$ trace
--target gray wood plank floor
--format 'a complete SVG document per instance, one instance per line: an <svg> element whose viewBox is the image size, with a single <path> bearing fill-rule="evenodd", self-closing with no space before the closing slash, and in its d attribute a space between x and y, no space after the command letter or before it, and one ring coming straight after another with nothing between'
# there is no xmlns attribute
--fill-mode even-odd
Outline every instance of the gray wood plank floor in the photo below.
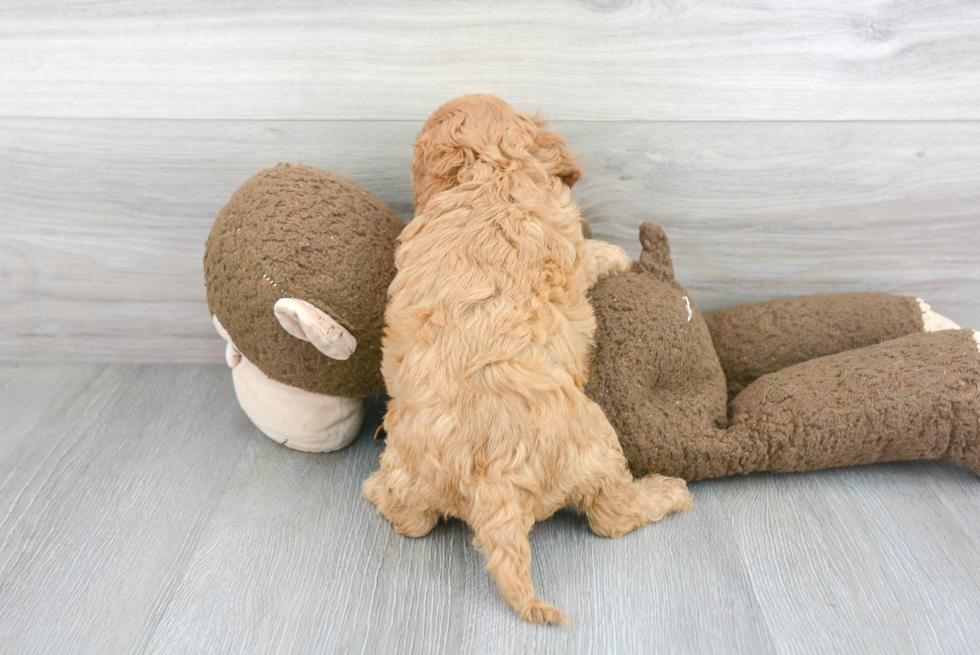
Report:
<svg viewBox="0 0 980 655"><path fill-rule="evenodd" d="M576 513L564 512L535 528L533 576L541 595L569 612L576 625L570 630L525 625L501 603L463 524L448 522L420 541L398 537L359 495L359 485L375 466L381 446L369 438L379 416L372 411L360 440L340 454L310 455L287 450L259 435L236 406L227 368L216 365L26 364L0 364L0 651L13 653L392 652L671 652L855 652L972 652L980 633L980 481L971 472L947 463L913 463L834 470L802 475L757 475L692 485L696 508L616 540L598 539Z"/></svg>

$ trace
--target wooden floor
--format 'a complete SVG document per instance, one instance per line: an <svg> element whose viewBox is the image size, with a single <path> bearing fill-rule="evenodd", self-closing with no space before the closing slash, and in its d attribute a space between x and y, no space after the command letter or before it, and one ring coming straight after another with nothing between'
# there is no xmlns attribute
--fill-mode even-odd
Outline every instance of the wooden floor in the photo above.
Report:
<svg viewBox="0 0 980 655"><path fill-rule="evenodd" d="M944 462L884 465L799 475L759 475L692 485L696 508L612 542L592 535L582 517L565 512L538 526L532 534L535 581L540 595L566 610L576 623L570 630L524 624L501 602L464 525L451 521L420 541L399 537L359 494L360 484L375 465L381 446L369 437L379 418L372 411L360 440L340 454L312 455L290 451L261 436L237 407L227 367L217 365L25 364L0 364L0 650L6 653L401 652L632 652L856 652L971 652L980 636L980 481L969 471Z"/></svg>

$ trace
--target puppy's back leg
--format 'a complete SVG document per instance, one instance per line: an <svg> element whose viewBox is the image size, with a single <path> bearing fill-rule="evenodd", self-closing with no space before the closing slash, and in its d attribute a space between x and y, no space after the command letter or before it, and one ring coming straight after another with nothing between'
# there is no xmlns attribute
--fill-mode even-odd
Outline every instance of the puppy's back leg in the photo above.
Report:
<svg viewBox="0 0 980 655"><path fill-rule="evenodd" d="M362 495L376 506L383 516L391 522L396 532L403 535L416 538L424 536L430 532L438 521L438 512L418 506L418 499L412 491L410 476L395 464L390 463L393 458L386 451L381 458L381 468L370 476L362 486Z"/></svg>
<svg viewBox="0 0 980 655"><path fill-rule="evenodd" d="M656 522L668 514L687 510L693 505L684 481L678 478L671 478L653 474L635 481L624 466L624 475L617 475L605 478L591 502L585 507L591 529L598 535L614 538L619 537L649 522Z"/></svg>
<svg viewBox="0 0 980 655"><path fill-rule="evenodd" d="M501 482L482 482L474 495L474 504L467 521L475 531L474 545L485 553L488 567L504 599L524 619L538 624L569 623L567 616L555 607L536 597L530 574L531 552L528 535L534 523L534 519L529 502L526 506L521 501L520 495L511 485Z"/></svg>
<svg viewBox="0 0 980 655"><path fill-rule="evenodd" d="M582 505L587 514L591 529L598 535L617 538L649 522L657 521L668 514L689 509L693 505L684 480L656 475L650 475L634 481L613 429L599 407L590 401L586 401L588 419L584 424L591 424L604 433L604 453L590 460L589 477L593 486L585 495Z"/></svg>

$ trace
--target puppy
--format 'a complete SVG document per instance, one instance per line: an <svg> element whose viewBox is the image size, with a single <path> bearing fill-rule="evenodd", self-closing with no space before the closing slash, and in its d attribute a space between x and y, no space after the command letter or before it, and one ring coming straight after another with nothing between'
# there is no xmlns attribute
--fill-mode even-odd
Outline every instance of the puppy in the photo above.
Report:
<svg viewBox="0 0 980 655"><path fill-rule="evenodd" d="M561 136L492 95L460 97L443 105L426 122L417 141L412 166L416 214L401 235L396 254L397 273L390 287L381 367L390 399L383 425L388 437L378 470L364 484L363 493L403 536L423 537L442 515L467 521L505 600L525 619L537 623L568 622L564 613L536 597L530 574L531 553L527 536L533 525L569 504L585 512L594 533L615 538L669 513L688 509L692 503L683 480L652 475L634 482L615 433L599 406L583 395L588 354L596 324L585 294L601 276L628 270L632 264L622 248L583 237L579 210L569 191L581 173Z"/></svg>

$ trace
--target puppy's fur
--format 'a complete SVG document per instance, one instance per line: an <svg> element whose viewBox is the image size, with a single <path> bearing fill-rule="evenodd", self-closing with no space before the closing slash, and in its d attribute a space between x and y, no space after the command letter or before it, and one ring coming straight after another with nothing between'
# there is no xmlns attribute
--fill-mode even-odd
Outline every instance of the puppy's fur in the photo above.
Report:
<svg viewBox="0 0 980 655"><path fill-rule="evenodd" d="M396 255L397 274L389 290L382 369L390 399L384 425L388 436L379 469L366 481L363 491L401 534L421 538L444 515L467 521L505 600L524 618L537 623L568 622L563 612L536 597L530 575L529 530L567 503L586 511L593 532L614 538L692 504L683 481L654 475L634 482L614 431L600 408L583 394L588 351L596 324L585 294L600 276L628 270L631 262L622 248L583 238L579 211L568 190L581 174L562 137L493 96L464 96L444 105L426 122L416 144L412 170L417 214L401 235Z"/></svg>

